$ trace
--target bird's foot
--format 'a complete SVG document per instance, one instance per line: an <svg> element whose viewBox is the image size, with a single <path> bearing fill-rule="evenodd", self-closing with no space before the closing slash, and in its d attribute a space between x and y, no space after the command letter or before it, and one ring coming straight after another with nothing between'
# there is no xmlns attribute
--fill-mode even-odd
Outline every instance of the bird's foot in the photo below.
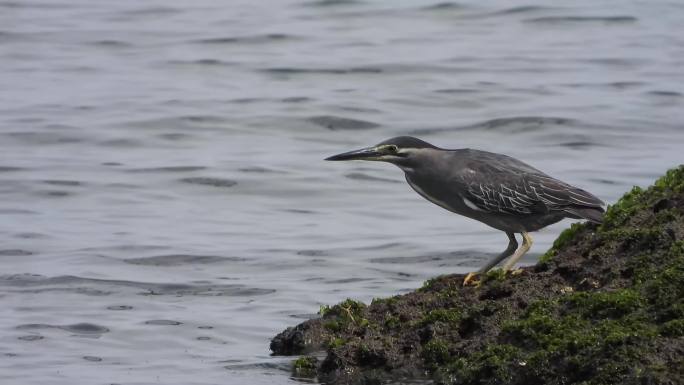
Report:
<svg viewBox="0 0 684 385"><path fill-rule="evenodd" d="M463 286L479 286L481 281L475 278L478 274L477 272L471 272L466 275L466 276L463 281Z"/></svg>
<svg viewBox="0 0 684 385"><path fill-rule="evenodd" d="M512 276L516 276L521 274L525 271L523 269L519 268L517 268L517 269L509 271L509 274Z"/></svg>

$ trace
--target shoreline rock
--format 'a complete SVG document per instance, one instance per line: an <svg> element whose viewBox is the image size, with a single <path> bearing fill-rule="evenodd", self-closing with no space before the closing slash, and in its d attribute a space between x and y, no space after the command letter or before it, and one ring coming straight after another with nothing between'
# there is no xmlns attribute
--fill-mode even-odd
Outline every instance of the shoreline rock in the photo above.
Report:
<svg viewBox="0 0 684 385"><path fill-rule="evenodd" d="M277 335L271 342L271 350L278 355L308 355L293 366L295 375L306 374L328 384L372 384L423 378L441 384L684 384L684 165L669 171L646 190L636 187L609 208L602 225L574 224L562 233L538 264L521 269L517 274L503 275L499 269L488 273L479 287L461 287L463 275L457 274L433 278L417 291L384 299L375 299L369 306L349 299L333 307L321 307L321 318L306 321ZM319 360L312 353L326 351L325 359Z"/></svg>

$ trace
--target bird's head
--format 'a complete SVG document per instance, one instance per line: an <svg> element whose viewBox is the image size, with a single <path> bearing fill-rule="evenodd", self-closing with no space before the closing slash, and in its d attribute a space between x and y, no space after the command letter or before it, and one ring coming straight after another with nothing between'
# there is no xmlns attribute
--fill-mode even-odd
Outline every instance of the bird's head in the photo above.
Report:
<svg viewBox="0 0 684 385"><path fill-rule="evenodd" d="M398 136L384 141L374 146L343 153L326 158L325 160L332 161L362 160L373 161L383 161L395 164L400 166L405 165L409 165L416 156L424 149L436 149L438 148L426 142L416 138L408 136Z"/></svg>

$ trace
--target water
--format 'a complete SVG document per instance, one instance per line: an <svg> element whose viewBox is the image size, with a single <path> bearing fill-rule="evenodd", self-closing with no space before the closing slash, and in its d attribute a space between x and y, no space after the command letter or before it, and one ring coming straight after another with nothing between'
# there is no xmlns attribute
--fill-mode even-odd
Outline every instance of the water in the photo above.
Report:
<svg viewBox="0 0 684 385"><path fill-rule="evenodd" d="M450 214L418 197L403 181L400 170L384 164L322 162L324 157L409 132L443 147L472 147L511 154L612 202L633 185L648 185L668 168L682 162L684 108L684 6L678 1L485 2L388 1L163 1L9 0L0 2L0 306L0 381L4 384L290 384L287 358L269 357L268 341L275 333L313 315L319 306L352 297L363 301L411 290L435 274L470 271L505 246L505 235L476 222ZM533 252L542 253L568 221L538 232Z"/></svg>

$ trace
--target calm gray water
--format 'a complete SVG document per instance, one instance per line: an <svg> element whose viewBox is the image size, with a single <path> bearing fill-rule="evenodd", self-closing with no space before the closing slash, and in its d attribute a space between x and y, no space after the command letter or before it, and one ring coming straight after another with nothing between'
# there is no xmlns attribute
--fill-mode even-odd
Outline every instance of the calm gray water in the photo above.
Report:
<svg viewBox="0 0 684 385"><path fill-rule="evenodd" d="M1 0L0 5L0 302L0 384L290 384L287 358L269 357L268 339L282 329L314 315L320 304L334 303L349 297L365 301L410 290L436 274L470 271L507 244L504 234L451 214L423 200L406 185L399 170L386 164L322 162L323 157L409 133L444 147L470 147L508 153L612 202L633 185L645 185L684 159L684 4L680 1L459 1L217 1L181 1ZM568 221L538 232L533 252L542 254Z"/></svg>

